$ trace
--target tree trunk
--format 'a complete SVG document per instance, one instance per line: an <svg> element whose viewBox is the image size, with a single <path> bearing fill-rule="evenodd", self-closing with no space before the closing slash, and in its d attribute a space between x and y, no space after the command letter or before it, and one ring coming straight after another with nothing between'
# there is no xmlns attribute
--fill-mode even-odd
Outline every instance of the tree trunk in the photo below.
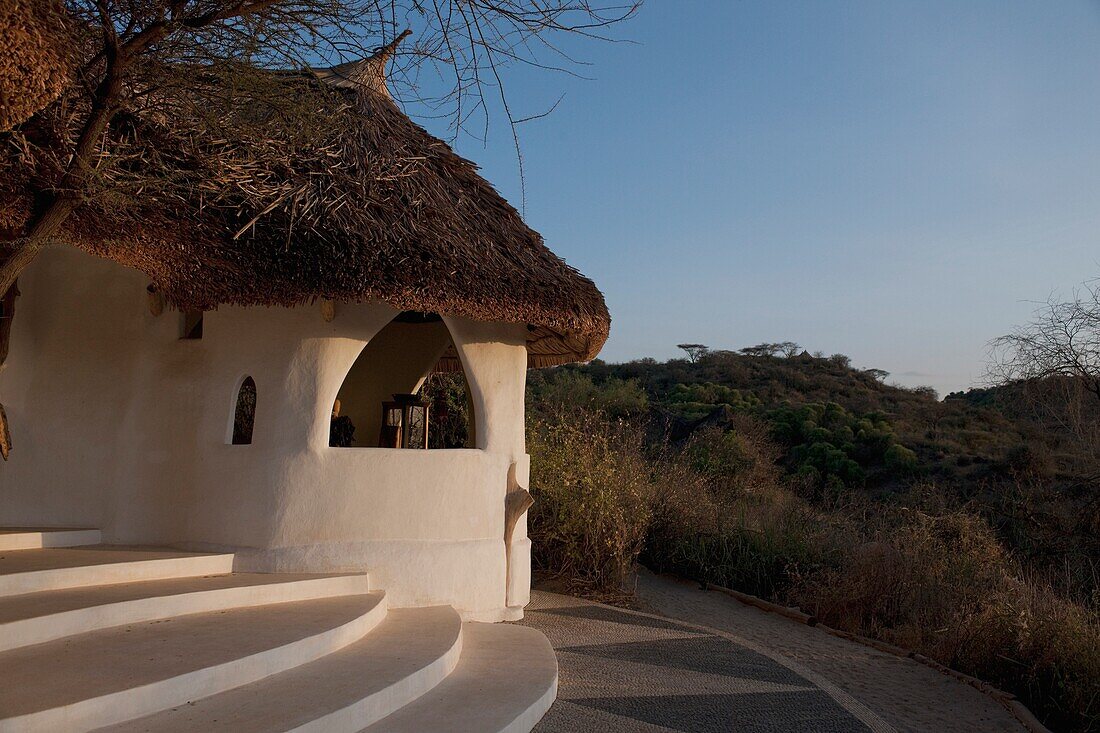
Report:
<svg viewBox="0 0 1100 733"><path fill-rule="evenodd" d="M60 231L65 221L77 207L95 170L94 159L99 144L117 104L122 90L122 76L126 65L123 59L109 43L105 73L93 96L91 109L73 151L72 159L67 170L55 187L55 193L40 215L29 224L26 235L3 244L1 248L9 251L0 267L0 293L7 293L23 270L32 263L41 249L49 244Z"/></svg>
<svg viewBox="0 0 1100 733"><path fill-rule="evenodd" d="M14 316L15 300L18 296L19 292L17 284L14 284L0 299L0 366L1 368L6 360L9 348L12 320Z"/></svg>
<svg viewBox="0 0 1100 733"><path fill-rule="evenodd" d="M39 252L60 230L63 223L76 207L71 197L57 198L39 219L34 222L28 235L15 241L13 250L0 266L0 293L6 293L13 287L17 278L33 261ZM13 243L7 243L4 248L13 246Z"/></svg>

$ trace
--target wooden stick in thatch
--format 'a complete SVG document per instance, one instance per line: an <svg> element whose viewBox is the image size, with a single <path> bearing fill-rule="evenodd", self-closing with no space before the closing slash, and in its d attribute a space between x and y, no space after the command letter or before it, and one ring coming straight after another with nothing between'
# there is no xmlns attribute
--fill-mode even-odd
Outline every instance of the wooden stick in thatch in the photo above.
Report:
<svg viewBox="0 0 1100 733"><path fill-rule="evenodd" d="M12 443L11 436L4 407L0 403L0 455L5 461L8 460L12 447Z"/></svg>

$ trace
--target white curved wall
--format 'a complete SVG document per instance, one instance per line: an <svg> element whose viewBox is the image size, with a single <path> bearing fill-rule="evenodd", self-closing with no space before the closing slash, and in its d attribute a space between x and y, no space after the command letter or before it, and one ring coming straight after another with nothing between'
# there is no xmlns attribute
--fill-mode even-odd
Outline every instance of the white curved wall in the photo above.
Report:
<svg viewBox="0 0 1100 733"><path fill-rule="evenodd" d="M235 550L241 569L330 571L366 569L397 605L453 604L468 617L491 620L515 615L529 588L529 549L521 520L508 562L502 540L508 468L515 461L524 475L523 400L526 360L524 326L445 318L469 380L478 429L476 449L437 451L329 448L329 412L342 382L366 343L397 314L383 304L340 304L334 321L325 324L317 308L224 308L206 314L201 340L179 340L178 313L150 314L142 274L66 247L45 251L22 278L10 358L0 375L0 400L7 408L15 447L9 462L0 464L0 523L100 526L107 541ZM257 383L256 422L251 446L228 445L237 388L247 374Z"/></svg>

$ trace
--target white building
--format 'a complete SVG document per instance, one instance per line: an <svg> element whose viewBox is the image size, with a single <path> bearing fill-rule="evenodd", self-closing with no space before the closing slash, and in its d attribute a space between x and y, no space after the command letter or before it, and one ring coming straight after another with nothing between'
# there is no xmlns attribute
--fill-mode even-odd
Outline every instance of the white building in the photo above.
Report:
<svg viewBox="0 0 1100 733"><path fill-rule="evenodd" d="M469 163L410 121L386 94L382 72L392 45L370 60L316 73L355 101L354 155L360 194L342 204L362 211L294 229L277 215L259 221L239 240L226 235L225 221L149 211L137 230L130 219L94 209L73 216L69 244L45 250L18 281L19 297L4 301L10 351L0 373L0 391L11 450L0 464L0 527L95 528L89 532L0 532L0 628L0 689L21 683L5 679L5 658L64 643L118 659L117 629L132 623L137 636L165 633L147 622L171 618L196 625L197 649L181 636L165 637L166 649L187 649L195 667L135 685L143 673L110 668L98 672L120 680L81 695L81 671L55 669L34 696L0 693L0 730L85 730L153 714L137 730L218 729L218 706L240 705L280 682L303 695L296 712L232 729L288 730L318 719L309 730L431 730L431 696L461 695L464 653L458 639L411 670L407 679L324 708L316 674L293 683L304 666L329 663L405 618L385 609L454 608L419 631L390 631L426 639L454 622L517 620L530 596L530 546L525 529L529 460L524 447L524 389L526 368L591 359L606 340L610 319L596 286L554 256ZM233 641L201 625L210 614L263 614L277 602L309 603L313 595L363 597L357 630L307 651L275 643L260 667L249 666L255 649L233 653ZM472 418L468 448L378 448L384 400L418 390L430 372L460 369L466 377ZM546 649L525 628L476 626L483 668L469 660L466 677L485 675L487 666L512 682L545 666ZM478 717L468 730L529 728L554 697L546 673L525 683L532 700L504 685L501 724ZM148 558L96 547L63 551L45 547L95 542L185 550L153 556L162 569L149 570ZM341 573L344 590L304 591L305 575L258 579L253 573ZM335 404L356 430L352 447L330 446L330 428ZM170 708L198 699L193 718L182 721ZM69 597L70 616L5 607L50 609ZM439 730L462 730L462 716L440 723ZM242 583L206 579L233 570Z"/></svg>

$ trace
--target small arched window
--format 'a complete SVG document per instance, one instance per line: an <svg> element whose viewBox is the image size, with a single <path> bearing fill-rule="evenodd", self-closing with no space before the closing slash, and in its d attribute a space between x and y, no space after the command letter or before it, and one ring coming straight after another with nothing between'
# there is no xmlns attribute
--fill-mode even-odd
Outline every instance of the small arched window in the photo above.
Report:
<svg viewBox="0 0 1100 733"><path fill-rule="evenodd" d="M248 445L252 443L257 397L256 383L252 377L248 376L243 381L238 391L235 409L232 438L232 445Z"/></svg>

